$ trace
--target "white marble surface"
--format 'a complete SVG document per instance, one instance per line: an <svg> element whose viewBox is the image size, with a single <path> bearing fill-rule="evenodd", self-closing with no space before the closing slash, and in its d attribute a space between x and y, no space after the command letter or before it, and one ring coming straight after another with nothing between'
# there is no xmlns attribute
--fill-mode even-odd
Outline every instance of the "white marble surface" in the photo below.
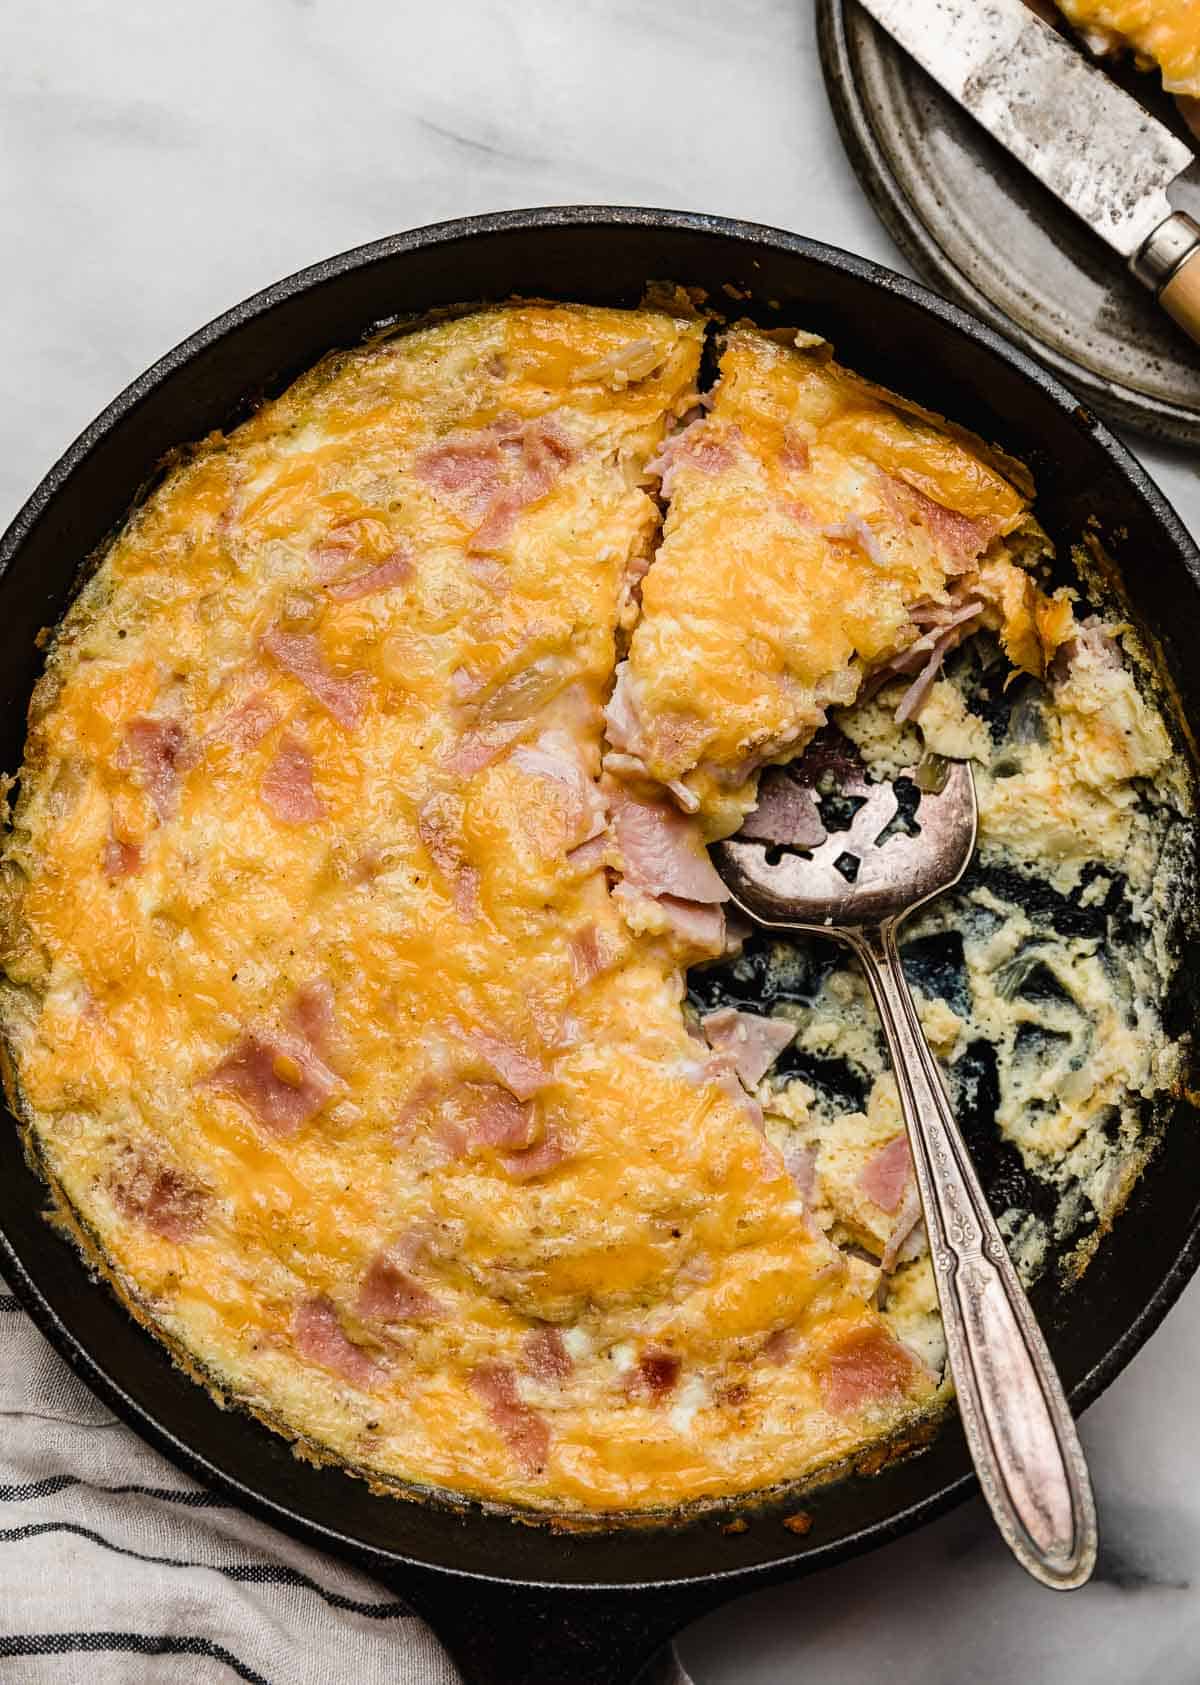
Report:
<svg viewBox="0 0 1200 1685"><path fill-rule="evenodd" d="M395 0L109 0L6 0L0 11L0 415L0 523L5 522L59 451L126 381L193 328L260 286L323 255L422 222L488 209L574 200L666 205L729 213L801 230L891 264L899 262L843 159L821 85L809 0L444 0L426 7ZM819 1675L842 1684L967 1685L1020 1678L1066 1685L1196 1685L1200 1666L1200 1441L1193 1427L1200 1356L1200 1289L1193 1287L1152 1342L1084 1421L1109 1547L1095 1584L1065 1600L1031 1586L1006 1561L976 1504L871 1558L720 1610L684 1635L680 1651L699 1685L749 1685ZM1194 459L1144 447L1141 454L1195 530L1200 530L1200 487Z"/></svg>

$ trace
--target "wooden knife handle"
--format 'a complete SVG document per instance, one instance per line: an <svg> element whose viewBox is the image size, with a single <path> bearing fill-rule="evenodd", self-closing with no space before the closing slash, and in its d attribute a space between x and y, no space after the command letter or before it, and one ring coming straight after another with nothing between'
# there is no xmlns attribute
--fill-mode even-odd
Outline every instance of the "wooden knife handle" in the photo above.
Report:
<svg viewBox="0 0 1200 1685"><path fill-rule="evenodd" d="M1179 265L1158 294L1159 302L1176 323L1196 342L1200 344L1200 246Z"/></svg>
<svg viewBox="0 0 1200 1685"><path fill-rule="evenodd" d="M1196 342L1200 344L1200 262L1200 225L1184 212L1175 212L1158 225L1131 261L1130 267L1137 278L1154 292L1160 303L1177 324Z"/></svg>

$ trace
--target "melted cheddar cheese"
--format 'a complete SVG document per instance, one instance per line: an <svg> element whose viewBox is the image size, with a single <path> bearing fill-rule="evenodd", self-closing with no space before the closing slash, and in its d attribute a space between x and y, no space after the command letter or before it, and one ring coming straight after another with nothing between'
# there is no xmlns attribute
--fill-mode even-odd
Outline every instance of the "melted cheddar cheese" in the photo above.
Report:
<svg viewBox="0 0 1200 1685"><path fill-rule="evenodd" d="M1142 67L1159 66L1167 92L1200 98L1200 7L1195 0L1056 0L1064 14L1096 51L1131 50Z"/></svg>
<svg viewBox="0 0 1200 1685"><path fill-rule="evenodd" d="M437 1489L546 1510L612 1512L661 1509L807 1477L926 1408L939 1382L868 1304L876 1273L825 1240L731 1070L685 1030L679 963L698 951L672 930L626 919L610 881L601 711L659 525L648 464L694 404L703 325L662 314L527 304L485 312L330 357L234 433L204 440L134 515L68 612L34 700L18 805L3 855L4 1019L10 1093L66 1223L133 1309L194 1372L289 1435L385 1485ZM956 449L954 467L1007 522L1022 502Z"/></svg>
<svg viewBox="0 0 1200 1685"><path fill-rule="evenodd" d="M1016 466L832 362L827 345L802 335L799 350L755 331L729 334L711 411L671 439L664 454L670 503L662 545L643 588L643 608L608 716L621 770L643 773L673 790L681 804L699 814L710 838L733 831L755 799L755 773L766 762L793 757L825 721L830 705L852 703L864 678L913 645L919 630L940 626L998 627L1012 661L1039 675L1072 623L1068 602L1044 597L1011 558L1006 539L1034 530Z"/></svg>

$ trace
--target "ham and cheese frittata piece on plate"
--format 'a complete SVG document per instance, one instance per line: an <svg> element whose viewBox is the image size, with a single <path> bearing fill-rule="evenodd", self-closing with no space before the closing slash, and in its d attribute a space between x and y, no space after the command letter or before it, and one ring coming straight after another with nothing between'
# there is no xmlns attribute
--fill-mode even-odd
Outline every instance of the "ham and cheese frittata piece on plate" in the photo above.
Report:
<svg viewBox="0 0 1200 1685"><path fill-rule="evenodd" d="M4 1024L10 1092L65 1223L131 1307L206 1382L322 1455L388 1483L578 1514L662 1509L806 1477L919 1414L938 1384L869 1304L877 1272L825 1241L735 1072L745 1048L722 1051L688 1035L681 1011L680 953L711 952L722 894L691 822L660 798L600 779L602 707L660 519L646 466L693 404L703 325L662 314L532 304L488 311L331 357L234 433L207 439L133 517L66 616L35 699L19 799L3 858ZM1001 529L1022 512L1017 495L971 468L969 519ZM856 580L863 569L853 486L817 518L848 527L833 554ZM844 638L818 626L814 679L844 663ZM623 889L659 907L635 932L621 911ZM891 649L904 615L893 599L873 653ZM822 460L817 414L790 447ZM938 594L939 568L916 559L913 590ZM929 493L897 480L906 522ZM721 743L742 729L716 710ZM630 879L611 890L606 859Z"/></svg>
<svg viewBox="0 0 1200 1685"><path fill-rule="evenodd" d="M1167 92L1192 100L1200 98L1200 9L1194 0L1055 0L1061 10L1096 53L1132 51L1142 67L1158 66Z"/></svg>
<svg viewBox="0 0 1200 1685"><path fill-rule="evenodd" d="M905 672L913 681L901 713L917 711L947 651L985 625L997 631L1011 661L1039 676L1074 622L1066 596L1047 599L1012 558L1009 543L1037 543L1023 470L974 439L836 365L826 344L801 334L799 347L749 329L728 334L712 408L670 437L660 459L669 505L664 540L643 586L643 612L607 711L611 773L666 785L682 808L698 814L708 838L730 834L756 800L756 774L765 763L790 758L804 747L834 705L852 703L869 676Z"/></svg>

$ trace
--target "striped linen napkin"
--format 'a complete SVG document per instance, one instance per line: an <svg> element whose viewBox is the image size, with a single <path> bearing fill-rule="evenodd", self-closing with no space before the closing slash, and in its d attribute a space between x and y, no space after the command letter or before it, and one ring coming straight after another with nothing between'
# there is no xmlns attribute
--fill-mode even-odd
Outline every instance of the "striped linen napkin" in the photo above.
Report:
<svg viewBox="0 0 1200 1685"><path fill-rule="evenodd" d="M114 1417L69 1370L0 1282L0 1680L6 1685L219 1685L240 1679L256 1685L462 1685L459 1673L424 1622L381 1586L343 1563L291 1540L180 1473ZM690 1685L681 1668L670 1685Z"/></svg>

